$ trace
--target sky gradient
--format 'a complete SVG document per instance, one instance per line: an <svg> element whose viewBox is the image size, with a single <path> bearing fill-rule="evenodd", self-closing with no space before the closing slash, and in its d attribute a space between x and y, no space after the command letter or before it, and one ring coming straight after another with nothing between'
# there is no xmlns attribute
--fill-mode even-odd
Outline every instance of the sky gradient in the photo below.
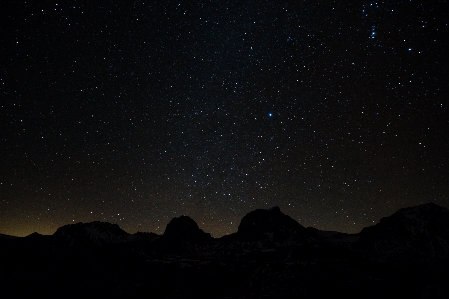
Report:
<svg viewBox="0 0 449 299"><path fill-rule="evenodd" d="M403 207L429 202L449 207L449 70L448 66L449 12L447 1L159 1L100 1L89 3L82 1L11 1L1 9L0 122L0 233L23 236L35 232L51 234L63 224L99 220L118 224L128 232L149 231L161 234L172 217L189 214L205 231L216 237L235 232L242 216L255 209L276 206L303 225L320 229L354 233Z"/></svg>

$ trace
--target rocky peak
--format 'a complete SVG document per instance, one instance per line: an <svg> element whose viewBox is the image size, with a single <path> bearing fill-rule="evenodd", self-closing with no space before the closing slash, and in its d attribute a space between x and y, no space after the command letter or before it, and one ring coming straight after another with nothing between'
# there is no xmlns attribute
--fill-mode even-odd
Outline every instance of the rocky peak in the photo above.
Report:
<svg viewBox="0 0 449 299"><path fill-rule="evenodd" d="M73 242L80 242L87 243L93 245L98 245L114 243L118 243L122 242L127 241L130 235L119 227L117 224L113 224L105 222L95 221L94 222L84 223L80 222L75 224L71 224L60 227L54 234L54 236L63 237L72 241Z"/></svg>
<svg viewBox="0 0 449 299"><path fill-rule="evenodd" d="M434 203L428 203L422 205L401 209L390 216L382 218L379 223L371 227L368 227L362 230L361 235L371 234L390 234L397 233L411 235L431 235L435 234L449 240L449 210Z"/></svg>
<svg viewBox="0 0 449 299"><path fill-rule="evenodd" d="M303 238L307 233L305 228L289 216L282 213L279 207L276 206L269 209L258 209L249 213L243 217L238 228L237 236L238 240L253 241L267 240L277 242L283 242L289 239L299 240Z"/></svg>
<svg viewBox="0 0 449 299"><path fill-rule="evenodd" d="M360 238L357 243L357 247L363 250L370 258L397 263L405 263L421 261L428 263L430 259L437 261L442 259L446 261L449 257L449 210L445 208L432 203L412 207L400 209L392 215L381 219L379 223L373 226L365 228L359 233Z"/></svg>
<svg viewBox="0 0 449 299"><path fill-rule="evenodd" d="M181 217L176 217L171 220L168 224L164 233L164 238L168 238L173 240L184 241L189 241L198 242L205 241L212 238L209 233L206 233L198 227L197 223L191 218L187 216L179 216Z"/></svg>

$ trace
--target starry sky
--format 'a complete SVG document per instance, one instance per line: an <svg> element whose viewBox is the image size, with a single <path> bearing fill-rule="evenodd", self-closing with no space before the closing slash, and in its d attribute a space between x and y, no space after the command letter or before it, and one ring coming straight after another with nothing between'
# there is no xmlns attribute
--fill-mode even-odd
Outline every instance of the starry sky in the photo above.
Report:
<svg viewBox="0 0 449 299"><path fill-rule="evenodd" d="M118 224L128 232L149 231L161 234L170 220L181 215L190 215L202 229L216 237L235 232L242 216L255 209L276 206L303 225L320 229L354 233L403 207L432 202L449 208L449 59L449 10L446 0L363 1L285 1L263 0L223 1L158 0L152 1L2 1L0 24L0 233L22 236L35 232L51 235L61 225L99 220Z"/></svg>

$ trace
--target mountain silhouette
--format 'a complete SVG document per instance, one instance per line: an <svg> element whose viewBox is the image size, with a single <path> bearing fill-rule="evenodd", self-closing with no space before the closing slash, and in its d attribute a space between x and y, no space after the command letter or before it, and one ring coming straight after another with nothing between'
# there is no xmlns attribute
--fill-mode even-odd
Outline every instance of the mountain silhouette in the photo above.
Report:
<svg viewBox="0 0 449 299"><path fill-rule="evenodd" d="M212 238L210 234L205 232L199 228L197 224L193 219L188 216L181 216L173 219L167 224L165 231L163 235L164 238L173 240L198 243L199 242L205 242L211 240Z"/></svg>
<svg viewBox="0 0 449 299"><path fill-rule="evenodd" d="M18 298L32 296L48 298L148 298L289 298L326 298L331 297L360 298L449 298L449 213L447 209L434 204L425 204L419 206L401 209L390 216L382 218L378 224L364 229L359 234L349 234L322 231L304 227L277 207L254 210L243 217L236 233L216 239L199 228L196 222L188 216L175 217L168 223L163 236L142 232L130 234L121 229L118 225L100 221L64 225L51 236L34 233L26 237L12 237L0 234L0 298Z"/></svg>
<svg viewBox="0 0 449 299"><path fill-rule="evenodd" d="M84 223L79 223L66 225L59 228L57 230L54 234L55 237L63 238L73 245L75 243L93 246L97 246L107 244L120 243L125 242L130 240L130 234L121 229L118 225L105 222L95 221L94 222Z"/></svg>
<svg viewBox="0 0 449 299"><path fill-rule="evenodd" d="M306 229L296 221L289 216L282 213L278 206L268 209L258 209L249 213L242 218L235 237L240 241L254 242L257 241L269 241L278 244L282 244L286 242L299 242L309 239L308 233Z"/></svg>
<svg viewBox="0 0 449 299"><path fill-rule="evenodd" d="M361 234L371 236L388 233L389 234L398 234L411 236L430 235L438 236L445 239L449 239L449 210L433 203L429 203L409 208L404 208L399 210L390 216L382 218L378 224L363 229Z"/></svg>
<svg viewBox="0 0 449 299"><path fill-rule="evenodd" d="M360 237L359 244L362 249L366 249L368 254L372 257L387 259L391 261L406 262L410 260L449 259L449 210L433 203L429 203L423 205L401 209L390 216L382 218L379 223L373 226L365 228L359 233Z"/></svg>

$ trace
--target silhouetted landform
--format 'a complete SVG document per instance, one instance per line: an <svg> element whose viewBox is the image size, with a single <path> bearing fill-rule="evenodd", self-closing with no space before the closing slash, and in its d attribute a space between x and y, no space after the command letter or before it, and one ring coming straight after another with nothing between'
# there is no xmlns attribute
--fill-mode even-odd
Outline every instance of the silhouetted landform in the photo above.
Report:
<svg viewBox="0 0 449 299"><path fill-rule="evenodd" d="M196 243L201 243L209 241L212 239L211 235L208 233L206 233L198 227L197 223L191 218L187 216L181 216L173 219L169 222L163 235L163 238L167 239L171 239L175 241L180 241Z"/></svg>
<svg viewBox="0 0 449 299"><path fill-rule="evenodd" d="M307 230L295 220L281 212L278 206L267 210L259 209L249 213L242 219L235 237L240 241L253 241L264 242L268 241L275 245L290 243L305 242L308 238Z"/></svg>
<svg viewBox="0 0 449 299"><path fill-rule="evenodd" d="M23 298L29 296L44 298L328 298L333 297L356 298L449 298L449 210L434 204L426 204L401 210L354 235L335 232L327 232L304 227L275 207L267 210L257 209L243 217L236 233L216 239L200 229L194 220L186 216L175 218L168 224L163 235L144 233L129 234L115 224L100 222L70 224L59 228L52 237L35 233L23 238L0 235L0 298Z"/></svg>

